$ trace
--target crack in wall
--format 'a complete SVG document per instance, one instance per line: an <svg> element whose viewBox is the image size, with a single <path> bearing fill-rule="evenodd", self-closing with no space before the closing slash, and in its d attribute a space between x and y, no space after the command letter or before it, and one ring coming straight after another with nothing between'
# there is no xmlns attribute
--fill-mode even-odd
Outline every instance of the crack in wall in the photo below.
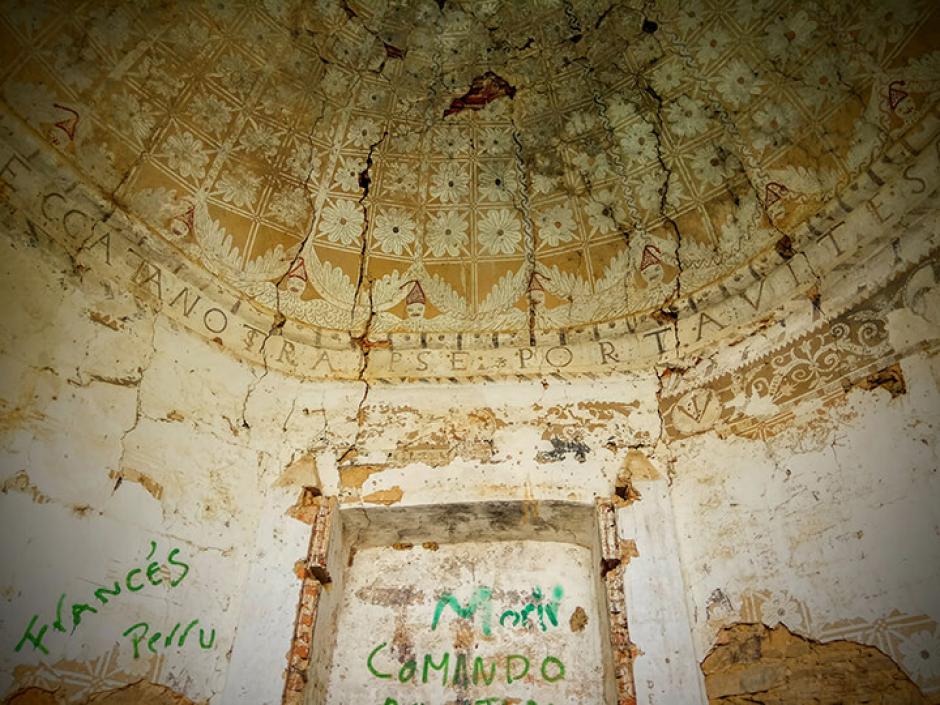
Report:
<svg viewBox="0 0 940 705"><path fill-rule="evenodd" d="M311 162L301 187L308 200L311 210L309 226L284 272L274 283L275 299L275 310L273 320L262 340L259 350L262 360L263 372L257 376L252 369L252 374L256 378L248 385L242 404L240 426L249 431L250 425L247 419L247 410L250 398L256 389L270 372L267 355L267 344L274 335L281 334L288 320L281 309L281 287L300 262L313 234L316 215L316 204L311 195L310 184L317 167L312 138L308 138L308 144L311 148ZM326 110L324 101L314 124L322 118Z"/></svg>
<svg viewBox="0 0 940 705"><path fill-rule="evenodd" d="M127 439L138 427L145 415L143 411L142 396L144 376L149 369L157 353L156 344L156 316L154 312L150 319L151 327L149 343L149 350L142 364L138 368L138 381L134 386L136 391L135 400L134 418L132 424L122 432L118 442L120 450L117 465L118 478L112 492L116 491L122 482L121 473L124 469L127 452Z"/></svg>
<svg viewBox="0 0 940 705"><path fill-rule="evenodd" d="M368 292L369 312L362 335L353 337L352 341L360 348L361 362L356 378L364 385L363 392L356 409L356 432L352 441L349 445L337 459L337 464L340 465L348 459L355 456L358 452L358 447L365 424L365 405L371 390L371 385L366 376L372 345L369 340L373 318L375 314L373 300L373 283L370 279Z"/></svg>
<svg viewBox="0 0 940 705"><path fill-rule="evenodd" d="M663 100L648 81L644 87L644 92L652 98L656 105L655 120L651 124L655 138L655 144L657 160L663 173L663 181L659 191L660 198L659 205L659 214L672 229L676 238L676 244L674 253L676 260L677 272L675 280L675 287L672 301L667 300L663 305L662 310L677 314L672 317L676 356L680 354L679 348L678 317L675 304L681 299L681 283L683 271L683 265L681 255L682 235L677 223L667 212L670 181L672 177L672 168L667 165L663 153Z"/></svg>
<svg viewBox="0 0 940 705"><path fill-rule="evenodd" d="M368 266L369 221L369 211L366 202L369 195L372 179L370 171L374 163L375 150L388 138L389 132L386 127L380 139L370 145L366 158L365 167L359 174L358 183L362 190L362 194L357 203L362 208L363 216L363 223L359 264L350 317L350 327L355 326L356 312L359 305L361 290ZM365 326L363 336L368 335L373 314L371 285L370 283L369 296L369 311ZM360 337L360 341L364 338Z"/></svg>
<svg viewBox="0 0 940 705"><path fill-rule="evenodd" d="M514 163L520 188L518 204L514 195L512 203L523 219L523 253L526 269L525 274L527 309L527 324L530 346L536 346L537 318L537 310L534 295L533 283L538 274L537 269L538 265L536 251L535 233L530 211L530 179L524 155L524 150L519 130L516 125L514 116L511 117Z"/></svg>

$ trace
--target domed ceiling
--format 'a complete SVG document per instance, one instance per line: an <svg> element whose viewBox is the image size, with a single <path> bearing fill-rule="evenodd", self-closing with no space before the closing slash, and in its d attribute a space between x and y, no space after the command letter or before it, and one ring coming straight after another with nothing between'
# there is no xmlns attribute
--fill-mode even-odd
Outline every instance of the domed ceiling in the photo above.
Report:
<svg viewBox="0 0 940 705"><path fill-rule="evenodd" d="M656 357L766 314L770 306L802 291L859 247L864 236L823 230L810 219L839 206L847 213L911 165L917 152L897 145L933 136L940 61L936 3L709 1L656 2L634 10L626 4L552 0L240 2L211 1L167 3L4 3L2 28L3 98L9 111L75 175L77 194L87 188L108 220L116 212L140 233L139 250L126 263L132 284L145 288L181 320L238 352L235 318L244 315L247 353L257 354L271 333L294 340L317 372L318 349L355 353L359 361L325 360L331 372L365 366L370 352L445 350L453 370L473 368L473 351L513 350L519 364L550 350L549 366L565 367L574 345L594 345L601 362ZM65 225L65 197L36 205L92 253L103 231L76 218ZM750 304L704 315L739 294ZM107 264L130 255L108 242ZM416 353L409 364L416 375L429 359ZM189 310L213 300L215 314ZM633 338L639 352L612 343Z"/></svg>

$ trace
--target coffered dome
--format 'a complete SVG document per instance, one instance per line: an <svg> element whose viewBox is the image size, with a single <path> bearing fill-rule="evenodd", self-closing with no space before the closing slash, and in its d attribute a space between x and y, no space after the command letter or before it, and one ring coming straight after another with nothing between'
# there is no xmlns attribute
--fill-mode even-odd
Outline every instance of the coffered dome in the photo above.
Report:
<svg viewBox="0 0 940 705"><path fill-rule="evenodd" d="M139 258L130 261L133 278L170 307L177 292L210 282L225 318L242 315L254 330L285 335L310 348L349 351L367 363L368 348L474 350L547 348L634 338L615 358L649 357L704 343L806 291L830 269L856 254L864 239L847 227L837 235L810 220L841 206L845 212L903 174L915 157L903 144L930 138L940 55L928 52L938 24L932 3L901 9L885 3L662 2L648 13L590 2L393 2L295 3L272 0L263 3L88 4L67 13L28 2L8 13L3 99L40 139L51 141L109 214L118 211L147 233L147 265L170 272L156 284ZM202 334L221 333L222 319L197 313ZM176 300L179 319L189 324L188 300ZM95 228L75 221L87 247ZM764 284L781 267L790 274Z"/></svg>

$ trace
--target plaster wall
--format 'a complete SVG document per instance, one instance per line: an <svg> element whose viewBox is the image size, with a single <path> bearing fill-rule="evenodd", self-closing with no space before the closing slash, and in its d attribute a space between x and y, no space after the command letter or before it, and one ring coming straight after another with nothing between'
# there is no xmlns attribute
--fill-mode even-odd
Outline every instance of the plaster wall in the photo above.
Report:
<svg viewBox="0 0 940 705"><path fill-rule="evenodd" d="M576 431L586 423L603 440L646 442L656 433L655 374L603 385L586 405L576 386L533 383L400 390L379 387L369 390L365 424L358 423L363 384L312 385L247 367L213 346L181 332L133 292L87 285L73 269L71 261L31 235L22 222L8 221L4 246L3 299L16 302L3 318L3 483L4 575L2 685L7 694L32 685L58 691L57 698L73 703L140 679L164 684L194 701L279 703L299 584L294 566L304 555L310 528L296 508L303 487L315 486L351 507L407 506L452 500L564 500L590 503L595 495L609 495L618 471L617 453ZM417 448L431 464L397 460ZM620 401L625 386L647 401ZM353 446L355 461L336 461ZM530 417L534 407L545 410L542 422ZM95 596L101 586L120 594Z"/></svg>
<svg viewBox="0 0 940 705"><path fill-rule="evenodd" d="M886 338L876 357L846 369L836 394L798 406L786 423L755 437L736 434L716 420L679 434L669 415L667 370L595 378L394 386L359 382L315 384L241 363L217 345L182 332L142 290L111 288L81 268L25 220L4 211L0 287L6 305L1 323L3 581L0 608L0 692L39 685L70 704L141 679L164 684L196 702L278 704L299 586L294 564L303 557L310 529L298 504L303 486L338 497L342 507L404 507L458 501L590 502L628 481L639 496L620 510L624 537L636 540L636 570L626 569L639 702L673 703L675 682L683 682L684 696L702 698L697 668L721 626L738 621L783 622L792 629L821 640L845 638L873 644L892 657L933 698L940 689L937 524L937 330L929 285L889 300L880 308ZM905 391L854 384L884 363L899 368ZM747 342L760 355L780 344L758 334ZM753 419L773 415L758 403L750 407Z"/></svg>
<svg viewBox="0 0 940 705"><path fill-rule="evenodd" d="M683 693L688 702L702 702L696 669L720 625L741 620L779 621L816 639L849 638L880 646L928 692L936 691L937 585L936 447L937 361L929 348L900 359L907 391L893 399L885 389L852 389L840 401L769 440L749 440L711 430L678 441L663 437L655 373L581 382L486 383L470 386L372 387L362 408L363 384L312 385L246 367L208 344L180 332L131 292L83 288L67 260L16 223L8 223L3 258L3 300L14 301L3 316L3 508L4 554L2 687L8 692L30 684L60 688L59 697L71 703L141 678L170 686L196 702L278 703L299 584L292 566L303 556L310 526L290 514L304 485L339 496L344 506L418 505L445 499L589 500L611 493L626 470L641 497L621 511L623 531L637 540L636 570L626 569L640 701L665 702L662 692ZM895 339L921 350L933 339L929 322L903 307L893 314ZM34 614L33 636L45 625L42 649L21 641ZM117 581L123 591L103 605L93 592ZM686 656L666 669L663 652ZM682 562L651 568L674 553ZM182 631L197 619L181 647Z"/></svg>
<svg viewBox="0 0 940 705"><path fill-rule="evenodd" d="M816 421L799 425L767 441L704 435L672 444L676 461L671 491L679 548L686 578L697 659L701 660L708 652L720 627L739 621L783 624L795 633L821 640L848 639L876 646L896 661L934 699L940 688L940 598L937 591L940 556L938 442L940 407L937 391L938 360L935 355L916 354L900 362L908 392L893 398L888 391L854 391Z"/></svg>
<svg viewBox="0 0 940 705"><path fill-rule="evenodd" d="M408 547L374 547L358 552L347 579L346 597L340 617L328 702L332 705L362 702L444 702L456 698L482 700L515 697L525 701L563 703L603 702L603 687L599 622L590 549L570 544L526 541L498 541ZM460 616L473 608L468 621Z"/></svg>

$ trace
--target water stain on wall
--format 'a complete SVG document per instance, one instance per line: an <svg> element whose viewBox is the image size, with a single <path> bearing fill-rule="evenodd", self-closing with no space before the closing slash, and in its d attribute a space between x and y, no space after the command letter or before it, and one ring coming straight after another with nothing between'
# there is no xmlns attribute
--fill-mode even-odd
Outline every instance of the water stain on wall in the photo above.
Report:
<svg viewBox="0 0 940 705"><path fill-rule="evenodd" d="M16 492L29 495L33 501L39 504L43 504L50 501L48 497L40 491L38 487L31 482L29 476L25 470L21 470L4 481L0 487L0 493L5 494L12 492Z"/></svg>

